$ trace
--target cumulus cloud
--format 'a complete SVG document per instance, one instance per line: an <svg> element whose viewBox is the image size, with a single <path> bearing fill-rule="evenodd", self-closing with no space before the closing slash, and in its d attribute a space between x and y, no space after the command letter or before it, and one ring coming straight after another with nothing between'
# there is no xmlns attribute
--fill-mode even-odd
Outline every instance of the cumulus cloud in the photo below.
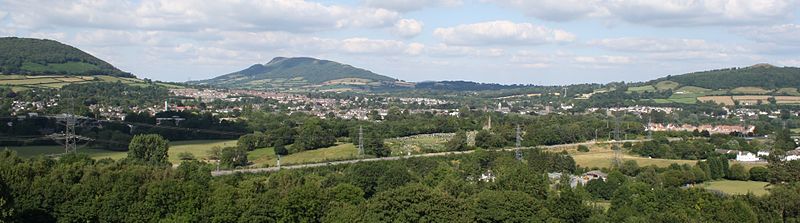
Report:
<svg viewBox="0 0 800 223"><path fill-rule="evenodd" d="M757 26L742 28L734 31L737 33L750 39L757 41L781 45L800 46L800 25L796 24L780 24L782 25L765 26Z"/></svg>
<svg viewBox="0 0 800 223"><path fill-rule="evenodd" d="M566 31L557 29L553 29L528 23L515 23L508 21L492 21L472 24L468 24L445 28L437 28L433 34L447 44L458 45L536 45L548 43L555 43L570 42L575 39L575 35Z"/></svg>
<svg viewBox="0 0 800 223"><path fill-rule="evenodd" d="M30 1L12 1L4 4L12 13L8 14L16 26L31 28L45 28L57 26L114 29L139 29L183 31L194 31L211 28L225 30L277 31L305 32L346 28L366 28L391 26L400 18L399 13L380 8L351 7L335 5L329 5L301 0L236 0L214 1L191 0L183 1L159 0L126 1L122 2L106 0L88 1L66 1L32 0ZM49 7L40 7L45 4Z"/></svg>
<svg viewBox="0 0 800 223"><path fill-rule="evenodd" d="M627 37L623 38L613 38L588 41L588 45L595 46L608 50L638 54L642 57L654 60L719 60L729 58L733 56L744 56L751 55L753 50L747 47L734 44L713 43L700 39L659 38L642 38Z"/></svg>
<svg viewBox="0 0 800 223"><path fill-rule="evenodd" d="M565 21L588 17L599 17L607 15L607 9L603 7L600 0L540 0L536 1L522 0L488 0L488 2L492 2L510 8L521 10L525 15L551 21Z"/></svg>
<svg viewBox="0 0 800 223"><path fill-rule="evenodd" d="M705 40L699 39L669 39L643 38L625 37L623 38L613 38L594 40L589 41L588 44L611 50L633 52L664 52L687 51L723 50L723 46L709 43Z"/></svg>
<svg viewBox="0 0 800 223"><path fill-rule="evenodd" d="M500 5L520 10L525 14L529 16L552 21L565 21L583 18L601 18L621 20L631 23L655 26L689 26L766 24L789 20L795 13L800 3L795 0L697 0L693 1L679 0L662 0L658 1L644 0L543 0L533 1L511 0L488 0Z"/></svg>
<svg viewBox="0 0 800 223"><path fill-rule="evenodd" d="M340 49L345 52L351 53L366 54L401 54L406 52L409 46L401 41L391 40L379 40L363 38L349 38L341 41L340 45Z"/></svg>
<svg viewBox="0 0 800 223"><path fill-rule="evenodd" d="M419 21L412 19L401 19L395 23L393 28L393 32L402 37L407 38L415 37L421 33L423 28L423 23Z"/></svg>
<svg viewBox="0 0 800 223"><path fill-rule="evenodd" d="M369 7L389 9L390 10L404 12L414 11L422 9L426 7L439 6L454 6L459 5L463 2L460 0L364 0L363 3Z"/></svg>
<svg viewBox="0 0 800 223"><path fill-rule="evenodd" d="M593 64L626 64L631 62L631 58L624 56L613 56L604 55L600 56L580 56L574 57L574 62Z"/></svg>

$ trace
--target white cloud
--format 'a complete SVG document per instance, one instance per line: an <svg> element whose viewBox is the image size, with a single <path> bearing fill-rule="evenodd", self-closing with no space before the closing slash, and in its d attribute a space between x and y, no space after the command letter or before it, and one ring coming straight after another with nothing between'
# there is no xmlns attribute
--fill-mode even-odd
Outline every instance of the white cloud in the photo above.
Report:
<svg viewBox="0 0 800 223"><path fill-rule="evenodd" d="M0 11L0 21L2 21L8 14L9 13L1 10Z"/></svg>
<svg viewBox="0 0 800 223"><path fill-rule="evenodd" d="M364 0L363 3L369 7L382 8L391 10L396 11L405 12L414 11L422 9L426 7L443 6L456 6L462 4L462 0Z"/></svg>
<svg viewBox="0 0 800 223"><path fill-rule="evenodd" d="M656 26L691 26L714 25L738 25L771 23L788 19L795 13L798 5L796 0L702 0L697 1L675 0L650 1L644 0L612 0L608 6L609 11L621 19L633 23L646 24Z"/></svg>
<svg viewBox="0 0 800 223"><path fill-rule="evenodd" d="M484 48L465 46L455 46L444 44L437 44L430 47L426 47L426 53L431 56L442 57L499 57L505 55L505 50L500 48Z"/></svg>
<svg viewBox="0 0 800 223"><path fill-rule="evenodd" d="M785 46L787 45L800 46L800 24L780 24L782 25L751 27L742 28L734 31L741 35L756 41L776 44Z"/></svg>
<svg viewBox="0 0 800 223"><path fill-rule="evenodd" d="M613 38L588 41L588 45L595 46L608 50L632 53L638 57L653 60L672 60L676 61L681 60L696 60L700 61L721 60L726 60L732 57L746 57L752 55L754 49L737 44L714 43L700 39L655 38L640 38L627 37L623 38Z"/></svg>
<svg viewBox="0 0 800 223"><path fill-rule="evenodd" d="M400 18L399 13L385 9L329 5L301 0L237 0L215 1L189 0L185 1L157 0L128 1L122 2L106 0L88 1L66 1L33 0L29 1L14 1L5 3L4 7L12 11L9 15L15 26L37 29L61 26L73 28L83 27L113 29L133 29L191 31L207 29L262 31L280 31L305 32L346 28L366 28L391 26ZM49 7L40 7L45 4Z"/></svg>
<svg viewBox="0 0 800 223"><path fill-rule="evenodd" d="M404 53L408 50L409 46L401 41L391 40L378 40L363 38L349 38L341 41L340 45L340 49L347 53L366 54L384 54L382 55L390 54L400 54ZM415 45L414 47L420 47Z"/></svg>
<svg viewBox="0 0 800 223"><path fill-rule="evenodd" d="M488 2L493 2L506 7L521 10L525 15L551 21L565 21L588 17L599 17L607 15L607 9L603 7L600 0L540 0L536 1L522 0L488 0Z"/></svg>
<svg viewBox="0 0 800 223"><path fill-rule="evenodd" d="M402 19L397 21L394 25L393 32L402 37L407 38L415 37L421 33L423 28L423 23L419 21L412 19Z"/></svg>
<svg viewBox="0 0 800 223"><path fill-rule="evenodd" d="M626 64L631 62L631 58L624 56L612 56L605 55L601 56L580 56L574 57L574 62L593 64Z"/></svg>
<svg viewBox="0 0 800 223"><path fill-rule="evenodd" d="M724 46L709 43L705 40L699 39L668 39L646 38L640 38L627 37L623 38L613 38L588 41L588 45L598 46L610 50L632 52L665 52L688 51L724 50Z"/></svg>
<svg viewBox="0 0 800 223"><path fill-rule="evenodd" d="M790 59L782 60L778 61L778 65L787 66L796 67L800 67L800 58L796 59Z"/></svg>
<svg viewBox="0 0 800 223"><path fill-rule="evenodd" d="M480 23L461 25L455 27L443 28L438 28L434 31L434 35L446 43L454 45L536 45L548 43L553 43L570 42L575 39L575 35L563 30L553 29L528 23L515 23L508 21L492 21Z"/></svg>
<svg viewBox="0 0 800 223"><path fill-rule="evenodd" d="M542 0L534 1L512 0L488 0L500 5L520 10L525 14L529 16L552 21L564 21L585 18L597 18L616 19L636 24L642 24L654 26L690 26L768 24L789 20L793 16L800 5L797 0L661 0L657 1L649 0Z"/></svg>

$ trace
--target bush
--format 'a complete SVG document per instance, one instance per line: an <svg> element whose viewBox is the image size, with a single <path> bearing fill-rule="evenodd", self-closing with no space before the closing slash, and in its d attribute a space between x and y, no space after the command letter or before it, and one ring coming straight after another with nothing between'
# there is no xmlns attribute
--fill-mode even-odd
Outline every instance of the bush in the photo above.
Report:
<svg viewBox="0 0 800 223"><path fill-rule="evenodd" d="M752 167L749 171L750 176L750 180L757 181L761 181L765 182L768 181L769 170L765 167L755 166L757 167Z"/></svg>
<svg viewBox="0 0 800 223"><path fill-rule="evenodd" d="M579 145L577 149L577 151L582 152L589 152L590 150L588 146L584 145Z"/></svg>
<svg viewBox="0 0 800 223"><path fill-rule="evenodd" d="M188 152L182 152L177 155L177 157L181 160L195 160L195 157L192 153Z"/></svg>
<svg viewBox="0 0 800 223"><path fill-rule="evenodd" d="M743 165L737 163L737 164L730 165L728 177L726 178L733 180L747 181L750 177L749 174L745 169Z"/></svg>

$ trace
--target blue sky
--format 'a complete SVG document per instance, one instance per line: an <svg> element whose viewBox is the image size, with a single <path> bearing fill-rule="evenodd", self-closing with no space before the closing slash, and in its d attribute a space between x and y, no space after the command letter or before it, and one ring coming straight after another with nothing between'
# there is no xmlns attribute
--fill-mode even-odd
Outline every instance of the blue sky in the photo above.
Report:
<svg viewBox="0 0 800 223"><path fill-rule="evenodd" d="M75 46L140 77L169 81L199 80L237 71L256 63L265 63L274 57L308 56L337 61L407 81L442 80L467 80L481 82L535 84L601 83L613 81L641 81L668 75L720 68L749 66L758 63L769 63L780 66L800 66L800 2L796 0L523 0L352 0L345 1L277 0L232 0L210 1L149 0L129 1L94 0L70 1L30 0L0 0L0 35L54 39Z"/></svg>

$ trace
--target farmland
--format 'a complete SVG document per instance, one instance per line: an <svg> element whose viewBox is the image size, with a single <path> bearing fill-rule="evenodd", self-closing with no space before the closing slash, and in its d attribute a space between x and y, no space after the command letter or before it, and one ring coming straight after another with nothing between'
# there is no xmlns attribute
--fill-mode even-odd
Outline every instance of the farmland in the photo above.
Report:
<svg viewBox="0 0 800 223"><path fill-rule="evenodd" d="M0 86L8 86L17 91L39 88L60 88L69 84L77 84L99 82L119 82L134 86L146 86L149 84L143 80L132 78L117 77L100 75L96 76L82 76L60 75L33 76L17 75L0 75ZM161 86L171 88L182 88L181 86L165 83L155 83Z"/></svg>
<svg viewBox="0 0 800 223"><path fill-rule="evenodd" d="M704 96L698 97L698 100L703 101L712 101L716 103L721 103L727 105L734 105L735 101L740 101L738 102L744 105L755 105L761 103L765 104L769 102L770 98L775 98L777 104L800 104L800 96L779 96L757 95L736 95L734 96Z"/></svg>

